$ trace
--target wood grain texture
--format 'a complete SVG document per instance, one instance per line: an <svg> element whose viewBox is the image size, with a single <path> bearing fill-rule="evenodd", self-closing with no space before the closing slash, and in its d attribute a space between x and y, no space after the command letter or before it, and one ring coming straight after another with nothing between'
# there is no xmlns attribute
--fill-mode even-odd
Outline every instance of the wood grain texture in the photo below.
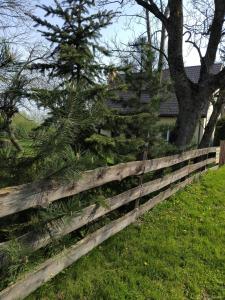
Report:
<svg viewBox="0 0 225 300"><path fill-rule="evenodd" d="M225 141L221 141L220 144L220 150L219 165L221 166L225 165Z"/></svg>
<svg viewBox="0 0 225 300"><path fill-rule="evenodd" d="M216 150L216 164L219 164L220 154L220 147L217 147Z"/></svg>
<svg viewBox="0 0 225 300"><path fill-rule="evenodd" d="M159 190L185 177L203 167L215 162L215 158L211 158L195 164L184 167L161 178L148 182L115 196L105 200L104 207L94 204L84 209L73 216L61 218L50 222L43 228L41 232L33 231L29 232L18 238L14 241L21 243L21 247L27 249L27 251L32 252L45 246L51 242L53 238L58 239L73 231L74 231L108 213L134 200L142 197ZM6 265L8 261L7 257L4 253L4 249L11 241L0 244L0 267Z"/></svg>
<svg viewBox="0 0 225 300"><path fill-rule="evenodd" d="M38 267L33 271L27 274L16 283L12 285L0 292L0 300L14 300L23 299L43 284L50 280L63 270L75 262L81 257L89 252L97 246L135 221L139 217L159 203L176 193L179 190L189 184L195 179L199 177L201 173L198 173L182 182L177 184L173 187L166 190L151 199L137 209L134 210L122 217L110 223L86 237L73 246L65 250L55 257L49 259Z"/></svg>
<svg viewBox="0 0 225 300"><path fill-rule="evenodd" d="M110 167L104 167L84 172L81 176L81 178L74 182L66 184L60 184L52 181L50 182L43 182L27 184L18 186L5 188L0 190L0 217L2 217L28 209L34 207L44 207L57 200L62 198L71 196L79 193L105 184L114 181L120 181L127 177L146 173L175 165L184 161L210 153L216 153L216 147L201 149L189 151L181 154L152 160L130 162L117 165Z"/></svg>

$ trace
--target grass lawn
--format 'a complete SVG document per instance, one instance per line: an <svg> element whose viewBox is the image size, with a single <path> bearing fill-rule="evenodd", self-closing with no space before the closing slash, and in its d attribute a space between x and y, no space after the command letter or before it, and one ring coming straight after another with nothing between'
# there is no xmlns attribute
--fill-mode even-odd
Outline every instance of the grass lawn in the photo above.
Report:
<svg viewBox="0 0 225 300"><path fill-rule="evenodd" d="M225 300L225 167L217 171L211 171L201 179L200 183L195 183L158 206L141 218L136 224L132 225L100 246L31 295L28 299L80 299L84 300L95 299L115 300L130 299L160 299L164 300L189 299L200 299L204 300L213 299Z"/></svg>

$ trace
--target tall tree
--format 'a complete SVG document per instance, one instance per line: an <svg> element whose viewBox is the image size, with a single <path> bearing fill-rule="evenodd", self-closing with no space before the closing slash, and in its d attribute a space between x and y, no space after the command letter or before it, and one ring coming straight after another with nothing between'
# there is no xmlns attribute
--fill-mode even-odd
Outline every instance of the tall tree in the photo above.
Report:
<svg viewBox="0 0 225 300"><path fill-rule="evenodd" d="M191 141L198 122L200 120L202 109L209 101L215 91L224 87L225 79L225 68L215 75L212 74L212 68L216 58L220 43L222 39L224 30L225 4L224 0L215 0L213 17L208 19L208 29L201 34L209 37L205 54L202 54L199 45L190 39L187 42L191 42L198 51L201 61L201 70L199 80L197 84L192 82L187 76L185 71L183 54L184 26L184 6L182 0L168 0L169 16L166 16L161 10L156 1L152 0L148 1L142 0L135 0L137 4L145 8L163 23L168 33L168 60L171 77L173 81L174 89L178 100L179 108L179 113L174 131L171 137L171 141L179 147L184 149Z"/></svg>
<svg viewBox="0 0 225 300"><path fill-rule="evenodd" d="M44 169L46 169L45 175L55 174L59 171L71 168L74 162L78 165L76 158L86 154L89 150L86 140L89 136L96 132L97 128L103 117L105 108L104 103L106 98L107 88L105 80L109 67L102 62L103 55L107 55L108 51L100 44L101 30L106 27L111 23L114 16L113 12L105 10L95 11L95 0L70 0L60 1L54 0L53 5L43 5L38 7L45 13L45 19L34 15L30 15L36 25L41 27L40 31L45 38L51 43L50 53L47 60L33 64L32 69L44 72L46 77L55 82L54 88L35 89L33 96L39 105L48 110L49 116L39 130L45 130L45 134L38 146L39 150L38 159ZM69 154L65 159L65 153ZM45 166L49 166L48 171Z"/></svg>
<svg viewBox="0 0 225 300"><path fill-rule="evenodd" d="M125 57L123 52L121 53L120 66L123 71L114 76L110 82L115 89L114 97L110 100L109 105L112 110L107 117L105 122L102 128L109 131L111 135L108 139L108 143L104 152L108 152L108 157L112 157L114 162L119 162L127 160L146 159L146 157L150 158L167 153L170 149L163 140L160 133L160 127L158 121L158 113L160 101L168 99L169 94L169 86L167 82L161 83L159 74L157 70L152 69L154 58L152 50L148 42L145 38L140 38L131 43L131 49ZM99 138L94 134L93 141ZM132 53L132 57L129 53Z"/></svg>
<svg viewBox="0 0 225 300"><path fill-rule="evenodd" d="M225 92L224 90L220 90L216 95L214 95L212 103L213 107L213 110L211 115L206 125L202 139L199 145L199 148L202 148L209 147L212 141L213 132L214 132L218 119L221 114L222 107L225 103Z"/></svg>
<svg viewBox="0 0 225 300"><path fill-rule="evenodd" d="M160 73L165 65L165 59L167 59L165 48L167 35L166 34L166 29L164 25L160 23L160 22L157 18L153 18L148 9L139 9L134 14L136 1L135 0L131 1L124 0L125 1L118 1L122 11L119 15L120 19L124 17L126 21L125 26L125 30L127 31L131 30L135 35L136 40L146 39L149 47L151 48L155 55L154 63L152 66L152 70L157 68ZM163 4L163 0L160 0L160 6L162 10L167 16L169 12L168 5ZM121 44L116 45L115 50L121 49L121 53L125 50L128 54L128 48L130 45L125 45L123 41L122 45L126 46L123 50ZM115 6L114 1L106 0L100 0L99 6L105 6L114 3ZM139 34L136 30L136 26L140 31L140 24L143 25L143 30ZM133 55L134 51L130 51L130 55ZM132 6L132 11L130 11L130 6ZM126 11L126 5L128 8Z"/></svg>
<svg viewBox="0 0 225 300"><path fill-rule="evenodd" d="M49 6L45 5L37 6L45 12L45 20L35 15L30 15L33 20L36 24L35 26L40 26L46 30L39 30L44 38L46 38L52 45L52 47L48 62L36 64L33 67L42 71L48 71L48 76L53 77L60 77L68 81L79 82L93 84L99 79L106 67L106 66L97 59L97 55L104 55L108 54L107 50L99 44L99 39L101 35L100 31L111 23L115 14L111 11L104 10L94 13L90 13L90 10L95 8L95 0L80 0L76 1L72 0L68 0L62 1L54 0L54 6ZM62 25L56 24L46 17L53 16L61 21Z"/></svg>
<svg viewBox="0 0 225 300"><path fill-rule="evenodd" d="M166 29L164 24L162 22L161 27L161 31L160 46L159 50L158 67L158 72L160 73L161 79L162 77L162 72L164 65L165 53L166 35ZM167 4L165 10L162 1L162 0L161 1L161 11L164 11L164 14L167 18L169 13L169 8Z"/></svg>

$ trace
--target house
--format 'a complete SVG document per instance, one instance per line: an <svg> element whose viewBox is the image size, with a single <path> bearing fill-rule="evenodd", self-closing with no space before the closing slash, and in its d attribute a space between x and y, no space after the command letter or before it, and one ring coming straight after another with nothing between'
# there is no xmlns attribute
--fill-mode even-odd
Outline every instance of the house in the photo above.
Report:
<svg viewBox="0 0 225 300"><path fill-rule="evenodd" d="M160 103L159 112L159 124L166 128L165 139L169 140L171 130L174 126L179 112L178 103L175 93L171 92L168 98ZM117 109L121 112L125 114L130 112L130 107L125 105L132 99L135 92L131 87L126 90L118 91L116 93L117 97L117 101L109 101L109 106L114 109ZM196 129L193 141L194 144L198 144L203 136L204 129L209 119L212 112L212 104L208 103L206 107L202 109L201 119ZM197 65L198 66L190 66L185 68L186 73L190 80L197 84L199 79L201 66ZM144 105L150 103L151 97L146 89L144 84L141 89L140 96L140 103ZM169 69L164 69L162 76L162 81L170 81L170 74ZM214 74L218 74L222 67L221 63L214 64L211 72ZM140 76L137 72L133 75L134 79ZM119 75L119 78L124 78L124 76Z"/></svg>

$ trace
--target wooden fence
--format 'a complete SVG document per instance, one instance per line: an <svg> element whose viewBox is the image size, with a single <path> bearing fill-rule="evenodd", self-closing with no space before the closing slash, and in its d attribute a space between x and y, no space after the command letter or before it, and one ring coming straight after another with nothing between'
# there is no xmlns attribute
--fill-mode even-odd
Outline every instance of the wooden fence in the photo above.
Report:
<svg viewBox="0 0 225 300"><path fill-rule="evenodd" d="M23 276L19 281L0 292L0 299L23 299L47 281L54 277L60 272L107 239L120 231L132 223L140 216L190 183L209 168L217 166L222 156L219 148L212 147L204 149L190 151L177 155L157 159L124 163L110 167L106 167L84 172L80 178L75 182L64 184L57 184L52 182L42 183L33 183L19 186L4 188L0 190L0 217L6 217L19 212L32 208L45 207L53 202L114 181L120 181L131 176L139 176L151 172L171 167L176 169L164 176L142 184L120 194L109 198L104 201L104 207L96 203L84 208L77 214L72 214L68 217L62 217L47 223L41 231L31 231L21 236L17 237L15 241L21 243L21 245L30 251L33 252L51 243L52 237L58 239L84 226L117 209L133 202L136 203L135 208L124 215L104 226L93 233L88 235L77 243L54 257L49 259L40 265L33 271ZM0 267L7 266L8 259L2 250L11 242L9 241L0 244ZM158 192L157 196L152 196L149 200L145 200L141 205L137 205L140 198Z"/></svg>

